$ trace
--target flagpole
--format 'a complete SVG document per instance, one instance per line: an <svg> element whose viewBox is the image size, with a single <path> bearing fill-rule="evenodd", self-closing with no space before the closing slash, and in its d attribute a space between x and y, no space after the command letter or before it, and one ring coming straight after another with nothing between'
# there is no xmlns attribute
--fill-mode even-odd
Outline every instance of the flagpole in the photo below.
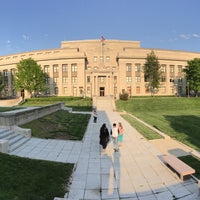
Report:
<svg viewBox="0 0 200 200"><path fill-rule="evenodd" d="M103 53L103 47L105 39L102 35L101 37L101 41L100 39L101 43L101 64L103 68L104 64L104 59L103 55L104 51Z"/></svg>

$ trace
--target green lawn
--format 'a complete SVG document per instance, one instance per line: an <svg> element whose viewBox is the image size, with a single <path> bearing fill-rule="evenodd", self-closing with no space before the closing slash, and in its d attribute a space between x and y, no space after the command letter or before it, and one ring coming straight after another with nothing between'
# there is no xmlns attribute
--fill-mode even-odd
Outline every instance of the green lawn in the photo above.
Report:
<svg viewBox="0 0 200 200"><path fill-rule="evenodd" d="M68 190L68 185L74 164L68 164L22 158L0 153L0 200L37 200L53 200L54 197L63 197ZM41 138L64 139L81 140L85 132L90 116L89 114L75 114L62 110L56 112L21 126L23 127L32 129L32 136ZM42 98L42 100L38 98L34 98L17 107L0 107L0 112L3 112L15 109L19 109L25 106L40 106L52 104L59 102L64 101L66 105L73 108L73 110L86 111L92 111L92 103L90 99L76 98L52 98L50 102L48 99Z"/></svg>
<svg viewBox="0 0 200 200"><path fill-rule="evenodd" d="M196 171L194 175L195 175L196 178L200 179L200 160L198 158L191 156L188 155L188 156L179 157L179 159L180 159L184 162L188 164L190 166L196 170L194 171Z"/></svg>
<svg viewBox="0 0 200 200"><path fill-rule="evenodd" d="M124 119L130 123L133 127L147 139L149 140L162 138L159 134L153 131L133 118L129 115L128 114L124 114L122 115L121 115Z"/></svg>
<svg viewBox="0 0 200 200"><path fill-rule="evenodd" d="M15 106L13 107L0 107L0 112L5 112L15 110L21 109L21 107Z"/></svg>
<svg viewBox="0 0 200 200"><path fill-rule="evenodd" d="M74 111L92 111L92 100L90 98L74 97L41 97L39 98L33 98L27 99L20 105L25 106L42 106L52 104L59 102L64 102L67 107L71 107L73 110Z"/></svg>
<svg viewBox="0 0 200 200"><path fill-rule="evenodd" d="M2 200L52 200L56 197L63 197L68 190L68 186L67 184L72 173L73 169L73 164L69 164L59 163L47 161L36 160L18 157L0 153L0 198Z"/></svg>
<svg viewBox="0 0 200 200"><path fill-rule="evenodd" d="M51 114L38 119L32 121L23 125L20 126L23 128L28 128L32 130L32 136L34 137L50 139L56 139L77 140L82 140L83 137L87 127L87 125L91 116L90 114L78 114L70 113L64 110L60 110Z"/></svg>
<svg viewBox="0 0 200 200"><path fill-rule="evenodd" d="M172 137L199 151L200 149L200 106L200 98L188 98L166 97L151 97L149 98L133 98L127 101L117 101L117 110L120 111L124 110L132 114L146 122L159 130Z"/></svg>

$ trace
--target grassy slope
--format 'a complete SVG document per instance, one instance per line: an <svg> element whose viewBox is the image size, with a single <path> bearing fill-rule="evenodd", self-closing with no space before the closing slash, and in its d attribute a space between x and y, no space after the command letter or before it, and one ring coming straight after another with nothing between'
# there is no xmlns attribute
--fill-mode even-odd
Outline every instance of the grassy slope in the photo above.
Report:
<svg viewBox="0 0 200 200"><path fill-rule="evenodd" d="M0 175L1 173L0 180L0 199L13 200L51 200L55 197L63 197L66 192L68 191L67 184L72 173L73 168L73 164L69 164L59 163L47 161L27 159L0 153Z"/></svg>
<svg viewBox="0 0 200 200"><path fill-rule="evenodd" d="M82 140L83 137L87 127L87 125L91 116L88 114L74 114L64 110L60 110L51 114L22 125L20 126L23 128L28 128L32 130L32 136L34 137L50 139L65 139L70 140L68 139L75 140Z"/></svg>
<svg viewBox="0 0 200 200"><path fill-rule="evenodd" d="M150 124L159 130L160 130L172 137L200 151L200 125L199 127L200 121L200 98L172 98L152 97L150 98L138 98L132 99L128 101L117 101L117 110L125 110L131 113L146 122Z"/></svg>

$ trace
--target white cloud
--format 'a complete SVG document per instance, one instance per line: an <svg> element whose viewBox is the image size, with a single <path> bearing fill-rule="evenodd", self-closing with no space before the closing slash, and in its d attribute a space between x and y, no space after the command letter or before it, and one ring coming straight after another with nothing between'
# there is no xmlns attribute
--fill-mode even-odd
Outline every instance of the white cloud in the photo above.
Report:
<svg viewBox="0 0 200 200"><path fill-rule="evenodd" d="M24 34L22 34L22 36L23 40L27 40L26 41L30 39L30 37L28 35Z"/></svg>
<svg viewBox="0 0 200 200"><path fill-rule="evenodd" d="M200 34L192 34L192 36L196 38L200 38Z"/></svg>
<svg viewBox="0 0 200 200"><path fill-rule="evenodd" d="M179 38L189 40L187 39L200 38L200 34L192 33L194 34L181 34L180 33Z"/></svg>
<svg viewBox="0 0 200 200"><path fill-rule="evenodd" d="M191 35L189 34L180 34L179 37L183 39L191 39Z"/></svg>
<svg viewBox="0 0 200 200"><path fill-rule="evenodd" d="M6 44L10 44L11 42L12 41L8 40L7 39Z"/></svg>

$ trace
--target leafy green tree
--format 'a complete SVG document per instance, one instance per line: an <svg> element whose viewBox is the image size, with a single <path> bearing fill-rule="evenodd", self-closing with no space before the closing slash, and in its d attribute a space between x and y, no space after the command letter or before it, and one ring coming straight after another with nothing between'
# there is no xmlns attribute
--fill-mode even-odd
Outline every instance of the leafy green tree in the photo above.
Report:
<svg viewBox="0 0 200 200"><path fill-rule="evenodd" d="M185 72L186 76L187 84L188 82L190 90L194 90L195 94L196 97L198 93L198 92L200 89L200 58L194 58L194 59L187 62L188 65L182 70Z"/></svg>
<svg viewBox="0 0 200 200"><path fill-rule="evenodd" d="M160 65L157 57L154 52L155 51L151 51L148 55L147 53L146 61L143 67L144 71L145 81L148 82L149 82L149 86L151 90L151 95L154 95L157 88L158 90L160 83L160 78L161 74L160 69Z"/></svg>
<svg viewBox="0 0 200 200"><path fill-rule="evenodd" d="M45 81L46 75L42 70L40 66L41 65L38 65L36 61L31 58L27 58L29 59L23 59L17 64L17 68L14 80L15 89L19 91L27 90L31 95L31 96L35 96L36 95L40 92L46 91L47 89Z"/></svg>

